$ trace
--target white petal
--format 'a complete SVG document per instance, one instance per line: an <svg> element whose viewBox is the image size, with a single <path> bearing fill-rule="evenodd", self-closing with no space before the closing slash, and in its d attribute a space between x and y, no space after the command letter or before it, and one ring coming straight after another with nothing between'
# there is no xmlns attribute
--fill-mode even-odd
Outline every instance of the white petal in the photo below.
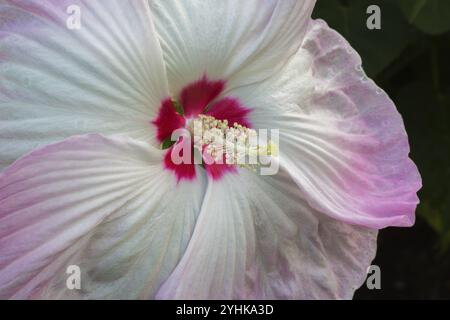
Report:
<svg viewBox="0 0 450 320"><path fill-rule="evenodd" d="M173 173L164 171L161 165L163 154L147 144L126 138L111 139L96 135L86 135L71 138L35 151L17 161L0 175L0 298L95 298L117 298L128 299L153 297L162 282L169 276L181 257L189 240L198 214L205 189L205 182L200 175L195 184L177 183ZM66 270L71 264L81 267L81 290L69 290L66 284L69 275Z"/></svg>
<svg viewBox="0 0 450 320"><path fill-rule="evenodd" d="M409 158L409 145L402 119L389 97L372 81L366 77L362 70L360 57L339 34L320 21L312 21L301 49L285 68L275 76L260 84L235 90L231 93L253 110L249 117L256 128L280 129L280 164L287 169L303 192L310 205L334 218L350 223L379 229L389 226L411 226L414 222L414 212L418 203L417 192L421 186L421 178L415 165Z"/></svg>
<svg viewBox="0 0 450 320"><path fill-rule="evenodd" d="M210 78L228 80L228 87L247 84L263 80L284 65L289 57L294 54L301 45L315 0L245 0L210 1L198 0L183 1L169 0L149 0L155 19L156 28L160 36L168 71L169 82L173 94L178 94L181 88L191 82L199 79L206 73Z"/></svg>
<svg viewBox="0 0 450 320"><path fill-rule="evenodd" d="M148 3L144 0L87 1L75 0L47 1L1 1L0 7L0 169L35 147L60 140L69 136L82 133L127 134L136 138L150 140L154 134L153 127L149 123L153 118L162 99L169 95L161 49L155 33ZM69 29L66 24L76 17L72 11L67 12L67 8L75 6L80 8L80 29Z"/></svg>
<svg viewBox="0 0 450 320"><path fill-rule="evenodd" d="M331 219L317 212L307 205L292 180L284 172L272 177L261 177L245 171L240 171L238 175L226 175L220 182L211 182L208 187L204 202L190 243L180 263L158 293L157 298L170 299L311 299L350 298L366 277L367 268L375 255L376 247L376 231L352 226Z"/></svg>

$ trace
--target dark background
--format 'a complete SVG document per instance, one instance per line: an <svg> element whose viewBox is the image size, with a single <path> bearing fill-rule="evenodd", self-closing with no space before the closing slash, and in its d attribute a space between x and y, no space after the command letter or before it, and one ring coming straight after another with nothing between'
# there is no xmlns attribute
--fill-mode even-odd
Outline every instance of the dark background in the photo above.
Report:
<svg viewBox="0 0 450 320"><path fill-rule="evenodd" d="M355 295L355 299L450 299L450 0L318 0L314 14L314 18L322 18L332 27L340 32L362 56L363 66L367 74L391 96L404 119L411 146L411 157L417 165L421 173L424 186L419 195L421 202L418 208L416 225L412 228L389 228L380 232L378 254L374 263L381 268L381 290L368 290L364 285ZM365 24L370 15L366 13L368 6L376 4L381 8L381 30L369 30Z"/></svg>

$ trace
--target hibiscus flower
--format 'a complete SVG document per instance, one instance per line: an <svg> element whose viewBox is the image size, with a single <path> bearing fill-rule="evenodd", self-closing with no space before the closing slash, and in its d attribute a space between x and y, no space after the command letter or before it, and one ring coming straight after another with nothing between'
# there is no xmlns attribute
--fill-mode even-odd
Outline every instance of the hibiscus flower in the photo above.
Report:
<svg viewBox="0 0 450 320"><path fill-rule="evenodd" d="M347 42L322 21L310 19L315 0L207 0L178 1L174 0L48 0L42 1L0 0L0 262L0 298L72 298L293 299L350 298L366 277L366 270L375 256L377 231L388 226L413 226L421 180L415 164L408 158L409 144L402 120L390 98L363 74L360 58ZM173 153L188 140L169 141L174 131L187 128L198 119L219 135L236 129L247 137L259 129L280 130L275 153L267 155L280 166L277 174L263 175L245 166L214 161L206 164L174 163ZM75 265L81 269L81 289L67 287L67 267ZM68 28L67 19L72 18L69 7L78 9L79 28ZM200 150L216 157L209 143L201 139Z"/></svg>

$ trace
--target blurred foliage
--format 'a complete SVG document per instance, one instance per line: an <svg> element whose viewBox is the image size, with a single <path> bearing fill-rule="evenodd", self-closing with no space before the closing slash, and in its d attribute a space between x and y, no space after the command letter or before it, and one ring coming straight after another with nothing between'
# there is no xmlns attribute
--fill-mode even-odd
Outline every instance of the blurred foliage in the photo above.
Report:
<svg viewBox="0 0 450 320"><path fill-rule="evenodd" d="M411 29L406 19L398 7L392 1L386 0L363 0L349 1L325 0L318 0L315 12L315 16L323 19L332 27L338 31L347 39L363 58L364 68L368 75L376 75L392 63L394 59L402 53L412 39L412 34ZM371 5L377 5L381 8L382 16L382 30L369 30L366 26L366 22L368 17L367 8ZM383 30L390 30L384 33Z"/></svg>
<svg viewBox="0 0 450 320"><path fill-rule="evenodd" d="M398 0L398 3L410 23L422 31L429 34L439 34L444 33L450 30L450 1L446 0Z"/></svg>
<svg viewBox="0 0 450 320"><path fill-rule="evenodd" d="M425 219L440 237L440 248L443 252L450 247L450 61L450 0L319 0L313 17L324 19L332 27L340 32L361 55L366 73L388 92L396 104L405 121L411 144L411 155L421 171L424 186L420 193L421 203L418 209L418 214ZM370 30L365 26L369 15L367 11L368 5L378 5L381 10L381 30Z"/></svg>

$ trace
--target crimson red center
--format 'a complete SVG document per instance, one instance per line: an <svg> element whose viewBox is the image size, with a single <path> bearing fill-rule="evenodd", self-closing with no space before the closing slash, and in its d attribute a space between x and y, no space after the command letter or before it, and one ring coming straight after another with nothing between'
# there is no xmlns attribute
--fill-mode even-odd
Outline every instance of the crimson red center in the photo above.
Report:
<svg viewBox="0 0 450 320"><path fill-rule="evenodd" d="M243 106L237 98L231 97L221 97L227 82L220 80L211 81L204 75L201 79L184 87L177 98L183 110L177 110L176 106L172 98L168 98L162 101L159 110L158 114L152 122L156 127L157 131L157 138L161 144L171 138L173 131L185 127L188 119L193 119L202 114L211 116L218 120L227 120L230 126L236 123L246 127L251 128L248 116L251 110ZM194 180L196 176L198 167L193 162L177 164L173 163L171 155L174 145L165 151L164 164L166 169L172 171L176 176L178 181L183 180ZM226 172L235 171L235 167L231 165L214 163L210 164L203 163L203 166L210 177L215 180L220 179ZM175 143L183 143L179 141Z"/></svg>

